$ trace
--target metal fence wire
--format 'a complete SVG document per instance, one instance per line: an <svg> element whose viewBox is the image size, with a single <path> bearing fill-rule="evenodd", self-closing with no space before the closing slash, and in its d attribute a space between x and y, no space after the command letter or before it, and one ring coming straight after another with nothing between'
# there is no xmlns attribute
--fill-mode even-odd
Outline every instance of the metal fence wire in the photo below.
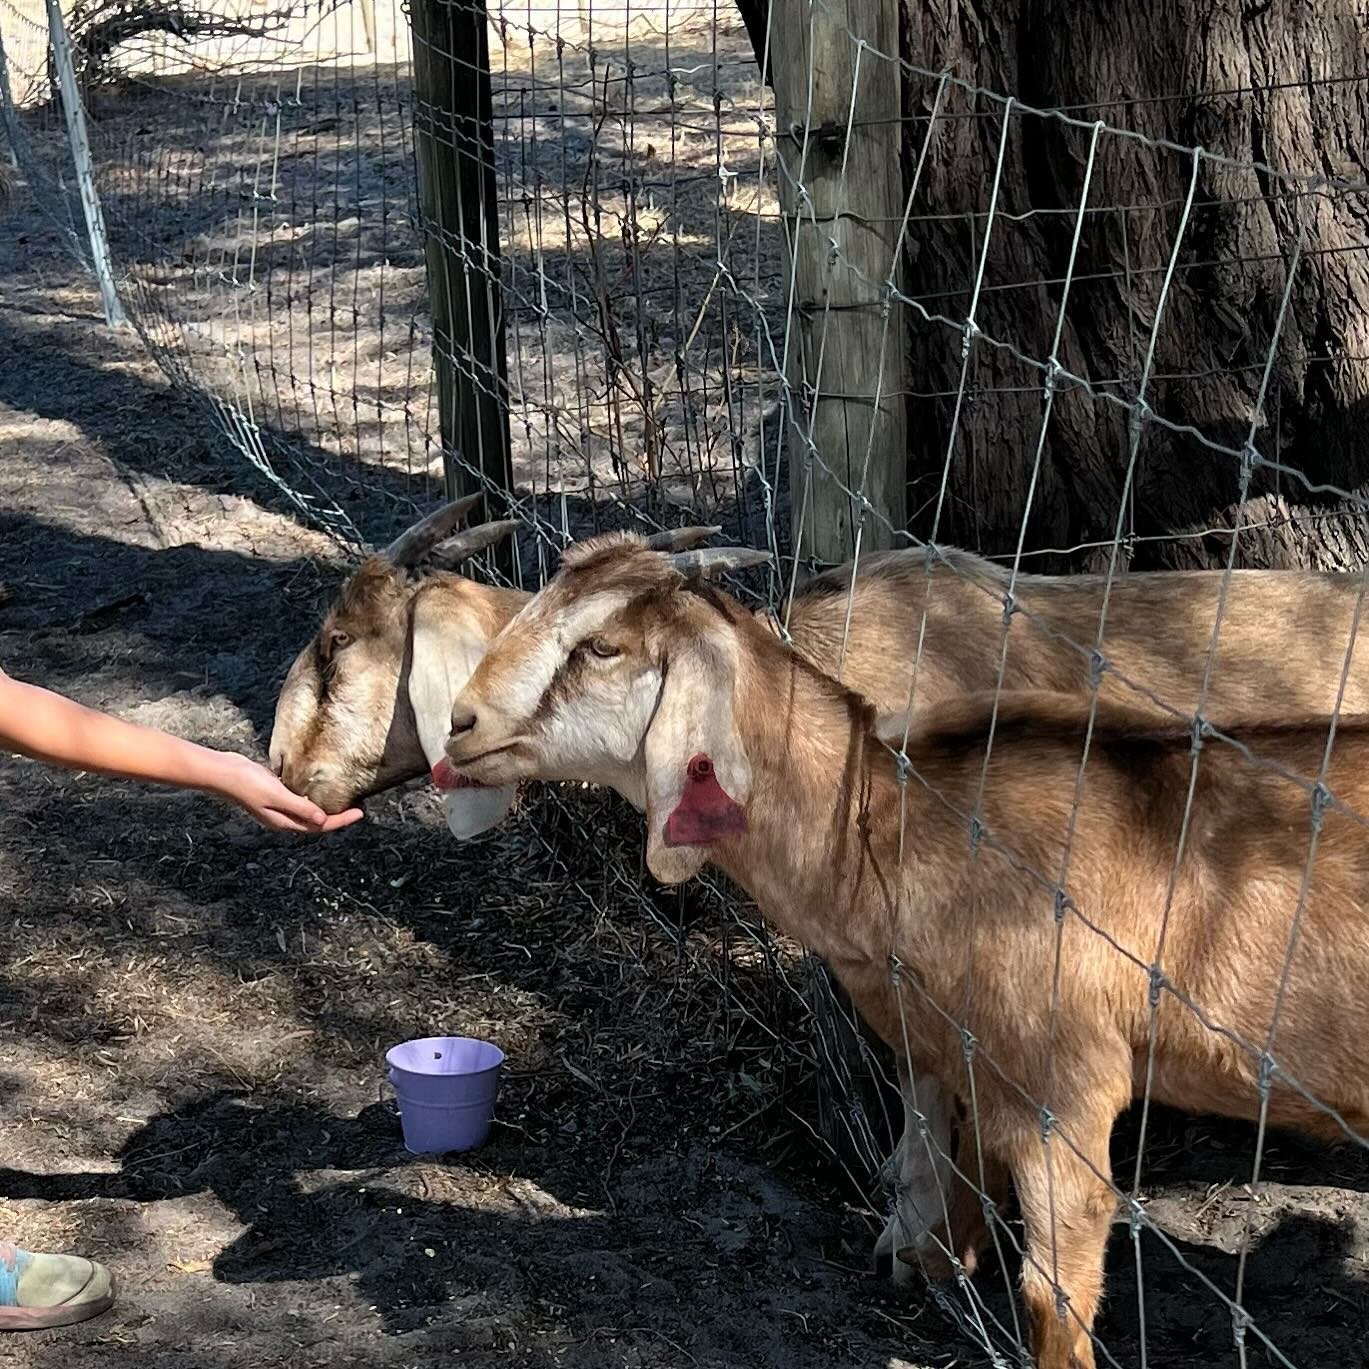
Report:
<svg viewBox="0 0 1369 1369"><path fill-rule="evenodd" d="M1053 948L1040 1016L1020 1025L1055 1049L1073 972L1104 963L1141 995L1146 1039L1125 1164L1082 1130L1067 1077L1019 1077L978 1035L975 1003L937 999L921 966L896 956L888 978L906 1047L941 1023L963 1052L954 1098L873 1038L819 968L713 879L699 886L725 934L688 955L733 1016L713 1022L735 1046L738 1020L768 1063L783 1057L819 1078L818 1101L762 1083L754 1116L807 1129L843 1167L893 1254L908 1245L945 1262L936 1300L992 1364L1030 1362L1021 1278L1102 1364L1190 1363L1147 1309L1147 1289L1180 1282L1224 1330L1204 1362L1295 1364L1249 1290L1272 1095L1291 1090L1340 1137L1365 1147L1355 1114L1318 1095L1280 1055L1279 1017L1294 978L1326 815L1361 822L1328 782L1366 581L1348 586L1333 668L1317 684L1325 754L1301 775L1208 718L1270 662L1227 646L1237 567L1292 538L1313 562L1363 563L1365 501L1331 454L1320 460L1283 413L1354 409L1361 320L1323 328L1313 319L1339 273L1364 271L1365 243L1327 237L1326 224L1363 218L1367 186L1358 178L1169 139L1144 101L1045 110L905 59L883 8L858 24L829 0L773 8L768 29L717 3L495 3L256 0L91 0L63 9L72 62L67 94L42 3L0 0L5 128L24 175L76 250L99 265L87 209L97 199L118 305L160 363L299 515L354 550L379 541L451 490L481 488L525 525L509 575L533 587L555 570L557 550L590 531L710 522L777 556L775 567L730 586L788 634L790 594L814 568L847 562L847 609L876 552L920 550L925 608L906 657L908 703L916 707L942 648L930 606L948 577L992 610L992 631L965 628L961 684L996 696L973 784L952 794L920 765L912 711L898 753L907 825L931 804L954 816L971 850L969 920L1014 882L1048 925ZM1269 973L1274 1002L1264 1040L1241 1037L1165 959L1195 847L1206 841L1208 777L1245 773L1284 780L1305 863ZM1246 1156L1217 1202L1246 1214L1232 1279L1214 1277L1151 1210L1165 1179L1147 1168L1158 1047L1173 1014L1221 1041L1250 1087ZM1104 692L1190 726L1149 942L1128 939L1074 878L1095 831L1096 719ZM1051 861L1022 850L994 798L1000 714L1024 638L1072 664L1086 716L1076 764L1052 800L1066 816ZM1156 543L1207 549L1221 569L1188 636L1191 670L1180 681L1112 644L1129 565ZM1071 1183L1118 1211L1132 1245L1134 1316L1092 1323L1058 1236L1081 1219L1057 1206ZM1043 1186L1012 1203L979 1142L1010 1105L1035 1128ZM994 1258L977 1273L937 1234L958 1180L976 1199ZM1177 480L1220 491L1225 520L1162 527L1151 506ZM606 901L670 924L628 853L596 872ZM1092 620L1062 618L1032 569L1092 566ZM1014 198L1046 145L1061 151L1075 175L1030 206ZM566 861L573 869L591 801L569 795ZM845 84L817 90L820 41ZM358 526L351 512L359 489L386 526ZM83 105L88 152L73 144L71 90ZM1065 516L1081 487L1106 515ZM1067 469L1082 450L1099 453L1095 470ZM1228 231L1258 208L1261 232Z"/></svg>

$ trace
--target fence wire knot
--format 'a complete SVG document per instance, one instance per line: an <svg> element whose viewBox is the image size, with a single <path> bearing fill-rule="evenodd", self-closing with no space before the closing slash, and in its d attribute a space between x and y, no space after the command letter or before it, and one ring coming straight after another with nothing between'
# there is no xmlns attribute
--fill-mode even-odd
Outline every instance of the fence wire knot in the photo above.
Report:
<svg viewBox="0 0 1369 1369"><path fill-rule="evenodd" d="M902 788L906 786L911 769L911 761L903 750L899 750L895 756L895 777L896 785Z"/></svg>
<svg viewBox="0 0 1369 1369"><path fill-rule="evenodd" d="M1129 1198L1126 1203L1129 1231L1133 1240L1138 1239L1140 1232L1146 1221L1144 1209L1139 1201L1134 1198Z"/></svg>
<svg viewBox="0 0 1369 1369"><path fill-rule="evenodd" d="M1041 1107L1039 1115L1041 1135L1043 1143L1049 1143L1057 1120L1051 1110L1046 1107Z"/></svg>
<svg viewBox="0 0 1369 1369"><path fill-rule="evenodd" d="M1333 800L1333 795L1324 781L1318 780L1313 786L1311 792L1311 825L1314 833L1319 833L1322 829L1325 813L1331 807Z"/></svg>
<svg viewBox="0 0 1369 1369"><path fill-rule="evenodd" d="M1247 441L1241 449L1240 462L1240 478L1243 485L1248 484L1253 475L1264 463L1264 459L1258 450L1251 441Z"/></svg>
<svg viewBox="0 0 1369 1369"><path fill-rule="evenodd" d="M1148 967L1149 986L1148 993L1148 1000L1151 1010L1158 1008L1162 994L1168 986L1168 979L1158 965L1153 964Z"/></svg>
<svg viewBox="0 0 1369 1369"><path fill-rule="evenodd" d="M1190 728L1190 755L1196 755L1202 751L1206 740L1212 735L1212 729L1205 719L1196 714L1191 721Z"/></svg>
<svg viewBox="0 0 1369 1369"><path fill-rule="evenodd" d="M1002 597L1003 609L1003 621L1005 627L1009 626L1013 618L1019 611L1019 606L1015 597L1011 591L1005 591Z"/></svg>
<svg viewBox="0 0 1369 1369"><path fill-rule="evenodd" d="M962 1027L960 1031L963 1058L967 1063L972 1060L978 1043L977 1039L969 1029Z"/></svg>
<svg viewBox="0 0 1369 1369"><path fill-rule="evenodd" d="M1278 1068L1275 1059L1267 1050L1261 1053L1258 1073L1257 1090L1262 1099L1267 1098L1272 1088L1273 1080Z"/></svg>
<svg viewBox="0 0 1369 1369"><path fill-rule="evenodd" d="M1251 1325L1251 1319L1247 1311L1239 1305L1234 1305L1232 1309L1232 1318L1233 1340L1237 1349L1243 1349L1245 1344L1247 1328Z"/></svg>
<svg viewBox="0 0 1369 1369"><path fill-rule="evenodd" d="M1048 400L1054 394L1068 387L1068 375L1055 358L1051 357L1045 366L1044 392Z"/></svg>
<svg viewBox="0 0 1369 1369"><path fill-rule="evenodd" d="M970 852L972 856L977 854L987 832L986 826L978 816L974 815L969 820L968 828Z"/></svg>
<svg viewBox="0 0 1369 1369"><path fill-rule="evenodd" d="M974 340L982 333L976 322L972 319L968 319L965 323L962 330L962 340L961 349L962 359L968 359Z"/></svg>
<svg viewBox="0 0 1369 1369"><path fill-rule="evenodd" d="M1056 924L1062 923L1071 905L1067 894L1063 887L1057 886L1053 893L1053 914Z"/></svg>
<svg viewBox="0 0 1369 1369"><path fill-rule="evenodd" d="M1089 673L1090 687L1093 692L1097 691L1101 684L1102 678L1108 668L1108 661L1101 651L1095 648L1089 653Z"/></svg>

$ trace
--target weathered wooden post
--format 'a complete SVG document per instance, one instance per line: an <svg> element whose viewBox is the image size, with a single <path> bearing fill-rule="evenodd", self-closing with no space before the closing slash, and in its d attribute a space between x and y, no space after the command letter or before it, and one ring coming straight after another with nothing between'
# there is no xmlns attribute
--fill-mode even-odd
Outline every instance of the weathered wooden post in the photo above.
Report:
<svg viewBox="0 0 1369 1369"><path fill-rule="evenodd" d="M117 291L105 223L94 177L94 168L87 133L84 108L76 79L70 43L58 0L46 0L51 52L58 77L62 108L85 220L90 263L99 285L106 320L110 327L126 327L127 321Z"/></svg>
<svg viewBox="0 0 1369 1369"><path fill-rule="evenodd" d="M770 0L770 69L774 86L781 203L788 235L791 320L788 351L790 474L796 552L813 561L834 565L852 557L861 528L861 551L885 548L905 525L906 399L903 311L886 287L899 279L899 230L903 208L898 0Z"/></svg>
<svg viewBox="0 0 1369 1369"><path fill-rule="evenodd" d="M832 565L892 545L906 524L906 361L903 311L892 291L900 279L903 202L898 0L770 0L769 71L774 91L780 197L788 239L788 450L794 555L810 565ZM827 1142L855 1176L868 1182L873 1155L888 1146L890 1129L901 1124L901 1108L879 1076L892 1073L886 1049L867 1032L837 984L818 967L811 1000L820 1039L819 1126Z"/></svg>
<svg viewBox="0 0 1369 1369"><path fill-rule="evenodd" d="M453 498L483 490L489 518L503 516L512 487L504 320L497 207L488 29L484 0L411 0L419 203L430 293L437 394L447 496Z"/></svg>
<svg viewBox="0 0 1369 1369"><path fill-rule="evenodd" d="M11 166L16 170L20 169L19 150L19 141L21 136L9 81L7 56L4 45L3 34L0 34L0 122L4 127L6 135L8 160Z"/></svg>

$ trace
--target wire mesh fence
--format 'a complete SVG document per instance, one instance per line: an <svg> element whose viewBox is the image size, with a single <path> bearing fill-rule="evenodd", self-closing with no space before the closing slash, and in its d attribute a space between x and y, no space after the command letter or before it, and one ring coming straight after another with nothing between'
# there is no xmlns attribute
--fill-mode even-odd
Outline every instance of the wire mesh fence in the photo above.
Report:
<svg viewBox="0 0 1369 1369"><path fill-rule="evenodd" d="M606 905L646 911L725 1005L716 1029L757 1090L738 1127L786 1115L824 1141L864 1198L897 1271L927 1266L944 1309L992 1362L1302 1362L1262 1320L1245 1276L1264 1225L1247 1215L1227 1273L1212 1275L1151 1212L1150 1103L1209 1106L1256 1123L1240 1182L1255 1212L1269 1125L1293 1122L1365 1146L1362 1073L1286 1025L1312 994L1351 990L1329 961L1354 966L1362 927L1319 853L1332 814L1337 858L1359 869L1353 786L1337 758L1356 755L1363 576L1244 578L1244 564L1358 568L1366 557L1357 420L1368 383L1363 176L1332 158L1280 168L1267 148L1280 125L1324 118L1326 93L1358 91L1358 74L1048 109L917 63L888 6L858 21L822 0L739 13L713 4L507 6L414 0L412 15L365 1L276 7L216 0L194 11L144 2L66 11L98 192L122 305L148 347L300 514L356 549L456 489L483 489L524 524L511 576L532 587L554 570L556 550L592 531L711 522L780 559L731 586L803 652L835 640L842 678L874 659L897 735L900 852L935 815L962 835L969 864L953 878L967 925L945 935L968 963L952 977L892 944L882 1030L871 1032L843 992L706 876L699 887L718 939L664 904L623 849L591 871ZM5 122L24 172L75 246L90 251L42 6L0 0L9 84ZM1034 804L1018 788L1033 725L1026 688L1065 694L1075 711ZM1096 1323L1093 1275L1115 1206L1127 1225L1135 1315ZM990 700L953 775L919 722L967 692ZM1226 880L1260 915L1254 953L1214 931L1206 957L1191 946L1194 923L1233 915L1203 892ZM598 851L613 816L571 798L538 840ZM1187 1287L1208 1311L1198 1351L1154 1317L1155 1286ZM996 940L1009 907L1035 927L1035 952L1005 978ZM1127 1059L1082 1117L1099 1065L1079 1035L1114 1043ZM1124 1165L1108 1161L1111 1124L1134 1097L1142 1106ZM1123 707L1173 731L1137 762ZM1247 864L1218 858L1241 824L1232 796L1252 796ZM897 630L861 615L879 586L898 597ZM1108 852L1120 826L1148 845L1148 865ZM1135 567L1208 566L1199 580L1148 580ZM820 1100L792 1103L794 1069L821 1078ZM1150 803L1129 809L1108 787L1125 771ZM924 891L900 887L896 916L927 916ZM1099 984L1129 1004L1123 1021L1098 1009ZM1039 579L1036 569L1092 568L1092 576ZM804 573L843 562L806 593ZM831 604L816 630L802 603Z"/></svg>

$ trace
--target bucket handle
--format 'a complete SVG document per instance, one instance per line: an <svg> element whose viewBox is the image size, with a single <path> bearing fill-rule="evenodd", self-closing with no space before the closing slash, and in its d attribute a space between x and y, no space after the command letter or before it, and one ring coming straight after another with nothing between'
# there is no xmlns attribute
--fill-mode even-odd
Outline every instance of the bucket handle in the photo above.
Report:
<svg viewBox="0 0 1369 1369"><path fill-rule="evenodd" d="M401 1115L397 1100L397 1093L392 1083L386 1078L382 1077L378 1083L378 1103L381 1109L390 1116L397 1118ZM394 1097L390 1098L385 1097L387 1088Z"/></svg>

